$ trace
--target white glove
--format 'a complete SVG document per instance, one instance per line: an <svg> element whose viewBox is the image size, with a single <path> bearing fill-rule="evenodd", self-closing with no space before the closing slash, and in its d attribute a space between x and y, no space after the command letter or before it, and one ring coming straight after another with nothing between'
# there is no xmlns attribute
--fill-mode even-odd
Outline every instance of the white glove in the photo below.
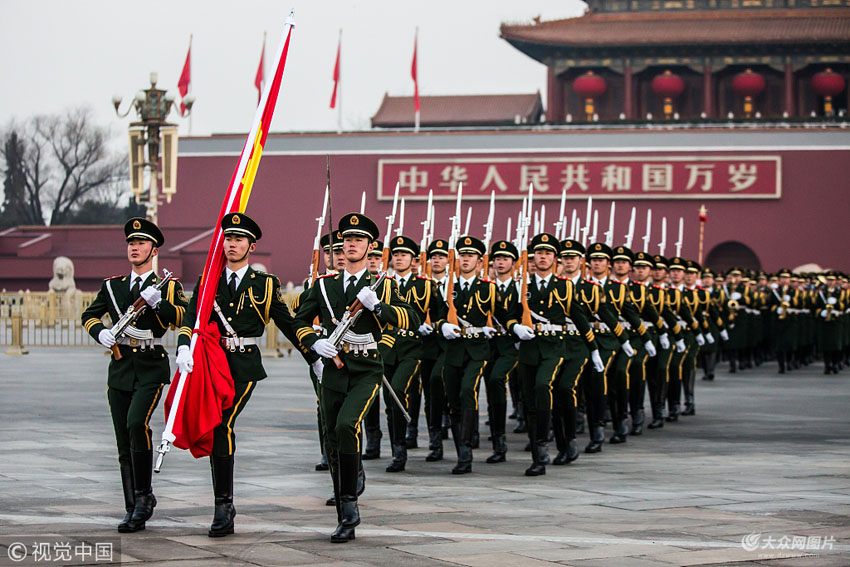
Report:
<svg viewBox="0 0 850 567"><path fill-rule="evenodd" d="M823 318L827 318L828 314L827 309L826 311L825 309L821 311L820 316ZM99 340L102 335L102 333L105 331L101 331L101 333L99 336ZM103 342L101 339L101 343L103 344Z"/></svg>
<svg viewBox="0 0 850 567"><path fill-rule="evenodd" d="M461 334L460 333L461 329L456 325L447 322L442 325L441 329L442 335L448 340L452 340L460 338Z"/></svg>
<svg viewBox="0 0 850 567"><path fill-rule="evenodd" d="M621 348L626 355L626 356L630 358L634 356L635 355L635 351L631 344L630 344L628 340L621 345Z"/></svg>
<svg viewBox="0 0 850 567"><path fill-rule="evenodd" d="M665 333L659 336L659 342L661 345L662 349L666 350L670 349L671 344L667 333Z"/></svg>
<svg viewBox="0 0 850 567"><path fill-rule="evenodd" d="M729 337L728 332L726 329L722 329L724 330L721 330L719 334L720 334L721 339L725 341L729 341Z"/></svg>
<svg viewBox="0 0 850 567"><path fill-rule="evenodd" d="M701 346L705 345L705 340L702 334L698 333L695 335L695 339L698 345Z"/></svg>
<svg viewBox="0 0 850 567"><path fill-rule="evenodd" d="M107 348L111 348L116 342L115 338L112 334L110 330L104 329L99 332L98 337L98 342Z"/></svg>
<svg viewBox="0 0 850 567"><path fill-rule="evenodd" d="M433 327L427 323L423 323L419 328L418 330L419 332L422 336L426 336L430 335L433 331Z"/></svg>
<svg viewBox="0 0 850 567"><path fill-rule="evenodd" d="M488 339L493 337L496 333L496 329L491 327L486 326L482 328L485 335Z"/></svg>
<svg viewBox="0 0 850 567"><path fill-rule="evenodd" d="M357 295L357 299L370 311L374 311L375 307L380 304L380 302L374 290L373 290L368 287L364 287L359 291Z"/></svg>
<svg viewBox="0 0 850 567"><path fill-rule="evenodd" d="M657 353L656 349L654 345L651 341L649 341L645 343L644 347L650 357L655 357Z"/></svg>
<svg viewBox="0 0 850 567"><path fill-rule="evenodd" d="M337 349L334 346L328 339L319 339L312 345L312 350L321 356L325 358L334 358L338 353Z"/></svg>
<svg viewBox="0 0 850 567"><path fill-rule="evenodd" d="M783 301L788 302L790 302L791 298L790 295L786 294L784 295L783 296Z"/></svg>
<svg viewBox="0 0 850 567"><path fill-rule="evenodd" d="M513 328L514 334L521 340L532 340L535 336L534 330L528 327L519 324L515 324Z"/></svg>
<svg viewBox="0 0 850 567"><path fill-rule="evenodd" d="M731 295L731 299L734 300L739 300L742 296L740 292L733 292Z"/></svg>
<svg viewBox="0 0 850 567"><path fill-rule="evenodd" d="M598 372L604 372L605 368L598 350L594 349L591 353L591 360L595 370Z"/></svg>
<svg viewBox="0 0 850 567"><path fill-rule="evenodd" d="M323 334L324 330L322 326L320 325L313 325L312 328L317 334Z"/></svg>
<svg viewBox="0 0 850 567"><path fill-rule="evenodd" d="M162 300L162 296L161 291L154 286L150 286L141 290L140 295L146 302L151 308L156 308Z"/></svg>
<svg viewBox="0 0 850 567"><path fill-rule="evenodd" d="M713 336L710 332L708 332L704 334L706 341L709 344L714 344L715 342L715 340Z"/></svg>
<svg viewBox="0 0 850 567"><path fill-rule="evenodd" d="M193 369L193 360L189 346L182 345L178 347L176 359L176 363L180 372L183 373L191 373Z"/></svg>
<svg viewBox="0 0 850 567"><path fill-rule="evenodd" d="M827 300L827 304L831 305L835 305L837 303L837 299L834 297L829 297Z"/></svg>
<svg viewBox="0 0 850 567"><path fill-rule="evenodd" d="M680 339L676 341L675 346L676 344L677 353L682 353L686 351L686 345L684 339Z"/></svg>
<svg viewBox="0 0 850 567"><path fill-rule="evenodd" d="M312 363L311 366L312 369L317 378L317 382L321 384L323 374L324 366L322 359L319 359Z"/></svg>

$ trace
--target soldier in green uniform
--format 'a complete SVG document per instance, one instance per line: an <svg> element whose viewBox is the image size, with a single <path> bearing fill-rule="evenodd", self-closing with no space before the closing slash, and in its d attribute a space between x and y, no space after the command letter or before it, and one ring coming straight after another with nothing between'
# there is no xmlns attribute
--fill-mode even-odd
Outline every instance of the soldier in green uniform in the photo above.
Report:
<svg viewBox="0 0 850 567"><path fill-rule="evenodd" d="M677 348L671 355L668 371L666 398L668 409L667 422L677 422L680 414L681 384L683 369L689 348L697 344L695 332L699 328L699 324L685 300L684 285L685 264L683 259L675 257L667 261L667 272L670 280L665 289L666 295L666 301L676 318L685 348L681 349Z"/></svg>
<svg viewBox="0 0 850 567"><path fill-rule="evenodd" d="M777 273L778 279L776 287L771 288L766 298L766 304L772 316L770 322L773 326L774 336L774 350L777 360L779 374L785 374L786 368L791 370L791 359L796 348L797 332L795 321L797 317L796 312L801 300L797 290L791 284L791 271L787 269L782 269Z"/></svg>
<svg viewBox="0 0 850 567"><path fill-rule="evenodd" d="M430 266L433 295L431 302L432 309L436 310L436 316L431 317L431 324L423 323L426 327L420 328L420 333L428 333L423 339L424 347L422 372L423 388L427 393L425 397L425 410L427 417L429 436L429 452L426 458L426 462L436 462L443 459L443 423L446 412L446 399L442 376L445 359L446 340L441 333L434 332L433 325L446 317L448 306L445 296L448 279L447 271L448 255L448 241L443 239L435 239L428 246L427 254Z"/></svg>
<svg viewBox="0 0 850 567"><path fill-rule="evenodd" d="M699 366L703 368L704 373L702 380L713 381L715 377L715 368L721 340L728 340L729 336L726 327L725 307L727 302L723 288L715 284L716 273L708 268L704 268L700 276L703 293L701 297L703 303L707 304L709 315L706 320L709 327L708 331L716 341L712 344L706 344L700 351L700 359Z"/></svg>
<svg viewBox="0 0 850 567"><path fill-rule="evenodd" d="M528 432L533 460L532 464L525 472L525 476L538 476L546 473L545 465L549 462L546 446L550 430L554 391L558 389L558 398L565 403L575 403L564 401L568 393L572 397L580 371L587 361L588 350L596 372L604 371L604 367L589 320L589 312L586 305L576 299L576 291L571 280L554 275L556 261L560 252L560 242L552 234L542 233L532 237L530 246L533 251L534 274L528 281L527 303L532 327L521 324L523 310L519 304L504 325L520 339L517 373L523 387L523 398L527 403ZM574 349L567 351L567 338L570 333L583 339L586 344L584 350ZM567 363L571 365L567 375L563 377L563 385L555 383ZM566 462L566 453L561 457Z"/></svg>
<svg viewBox="0 0 850 567"><path fill-rule="evenodd" d="M511 381L517 381L515 370L517 365L516 337L499 321L495 320L497 332L491 341L491 368L486 373L486 386L490 427L490 435L493 447L493 454L486 459L486 463L500 463L506 460L507 445L505 433L507 414L507 388ZM519 255L515 245L508 241L502 240L493 243L490 252L496 276L496 283L497 302L505 312L513 311L519 300L517 284L513 277L513 272Z"/></svg>
<svg viewBox="0 0 850 567"><path fill-rule="evenodd" d="M365 441L366 441L362 456L362 460L372 460L380 458L380 454L381 440L383 436L380 423L380 391L364 418ZM372 247L367 256L367 269L371 275L378 277L382 268L383 244L382 240L375 240ZM383 350L386 346L379 343L379 349ZM344 254L342 257L343 266L339 269L344 269Z"/></svg>
<svg viewBox="0 0 850 567"><path fill-rule="evenodd" d="M489 338L495 335L496 329L488 324L496 314L496 287L494 283L478 278L479 264L486 250L484 243L476 237L466 235L458 238L456 246L459 276L455 282L453 303L457 311L458 326L442 318L435 327L447 339L445 362L443 368L443 381L450 412L450 424L458 458L456 466L452 470L452 474L466 474L472 471L472 446L473 436L478 420L478 396L480 384L490 356Z"/></svg>
<svg viewBox="0 0 850 567"><path fill-rule="evenodd" d="M419 328L418 316L400 297L394 280L375 276L367 272L367 256L373 240L378 237L378 228L372 220L362 214L348 213L339 220L339 228L344 240L345 268L341 273L321 278L301 304L294 321L297 336L303 347L320 355L324 366L320 397L326 430L326 442L337 507L338 525L330 538L333 543L343 543L355 538L355 528L360 522L358 503L358 482L360 467L360 431L363 418L380 390L384 368L377 344L386 325L409 331ZM345 314L355 303L362 305L358 317L336 345L328 339L317 337L311 325L317 315L323 327L331 337L338 326L346 319Z"/></svg>
<svg viewBox="0 0 850 567"><path fill-rule="evenodd" d="M821 323L821 350L824 361L824 374L838 374L841 363L842 337L843 331L842 327L843 323L848 317L844 312L848 307L846 290L842 290L837 283L837 275L833 272L828 272L824 277L825 283L818 292L815 304L815 311Z"/></svg>
<svg viewBox="0 0 850 567"><path fill-rule="evenodd" d="M235 388L234 400L231 407L223 411L221 424L213 431L213 445L210 462L215 503L215 513L208 535L212 537L222 537L234 533L233 476L236 444L235 421L245 408L259 381L267 376L262 364L259 342L269 321L273 321L291 343L301 350L317 375L321 379L321 368L316 364L318 357L300 347L292 326L292 317L289 307L280 299L280 283L276 276L255 270L249 266L249 259L263 233L256 222L244 213L227 213L220 222L224 237L223 248L226 264L220 278L210 322L215 322L221 333L221 340ZM197 315L197 303L201 282L200 277L178 336L177 364L182 372L191 372L193 365L190 342Z"/></svg>
<svg viewBox="0 0 850 567"><path fill-rule="evenodd" d="M687 348L683 356L678 362L678 366L671 377L668 392L669 416L667 421L677 421L669 417L676 418L680 415L695 415L695 410L693 390L696 361L700 347L706 344L706 340L702 332L704 317L703 311L699 309L700 303L695 290L688 287L688 277L695 282L699 269L695 262L678 257L673 257L670 261L669 267L671 284L671 291L678 291L681 295L680 304L692 316L693 322L684 328L684 337ZM680 411L680 403L683 392L685 401L685 409Z"/></svg>
<svg viewBox="0 0 850 567"><path fill-rule="evenodd" d="M385 374L398 398L406 410L410 411L412 396L419 393L418 386L423 348L421 331L431 332L421 326L430 313L432 296L431 283L429 278L413 275L413 259L419 256L419 245L412 239L406 236L397 236L392 239L389 245L392 263L400 297L410 306L420 324L412 330L401 328L394 328L385 332L382 342L391 340L390 349L382 351ZM386 472L404 472L407 460L406 423L401 409L394 403L388 403L386 408L393 458ZM384 396L385 400L391 400L391 394L387 391Z"/></svg>
<svg viewBox="0 0 850 567"><path fill-rule="evenodd" d="M609 441L613 444L625 443L629 432L627 420L629 409L629 368L637 353L629 340L632 340L651 357L657 354L655 347L632 301L627 284L608 276L612 260L616 259L629 267L631 251L620 245L614 250L605 245L605 249L595 250L595 243L591 248L591 267L592 281L601 285L606 295L606 301L616 309L620 327L626 330L627 339L615 353L606 373L608 389L607 394L608 406L611 410L613 434Z"/></svg>
<svg viewBox="0 0 850 567"><path fill-rule="evenodd" d="M727 358L729 362L729 373L736 373L740 359L743 358L743 352L746 347L747 337L746 311L749 307L751 302L750 290L742 281L743 272L740 268L734 267L727 271L723 289L725 295L728 299L727 304L727 321L730 336L730 340L724 345L724 350L727 354Z"/></svg>
<svg viewBox="0 0 850 567"><path fill-rule="evenodd" d="M108 371L107 394L117 444L126 514L117 529L123 533L143 530L157 503L151 488L152 464L152 444L149 420L160 399L164 385L169 383L171 377L167 355L161 344L161 338L170 326L180 326L187 305L181 285L177 280L170 280L160 289L161 281L153 269L153 261L164 242L163 234L154 223L142 218L130 218L124 227L131 272L129 276L115 276L104 281L94 301L81 315L82 326L99 343L120 353L111 358ZM148 307L133 323L131 331L116 338L100 319L108 313L113 322L117 322L133 303L141 296Z"/></svg>

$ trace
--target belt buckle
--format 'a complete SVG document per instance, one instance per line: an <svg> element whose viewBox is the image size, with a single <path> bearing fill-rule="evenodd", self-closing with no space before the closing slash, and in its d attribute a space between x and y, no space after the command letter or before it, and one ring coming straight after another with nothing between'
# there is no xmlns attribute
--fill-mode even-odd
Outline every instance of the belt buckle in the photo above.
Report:
<svg viewBox="0 0 850 567"><path fill-rule="evenodd" d="M134 338L131 338L130 341L130 346L138 346L139 344L139 343L138 339Z"/></svg>
<svg viewBox="0 0 850 567"><path fill-rule="evenodd" d="M343 344L343 351L347 354L349 354L351 350L350 345L350 344L346 342L346 343Z"/></svg>

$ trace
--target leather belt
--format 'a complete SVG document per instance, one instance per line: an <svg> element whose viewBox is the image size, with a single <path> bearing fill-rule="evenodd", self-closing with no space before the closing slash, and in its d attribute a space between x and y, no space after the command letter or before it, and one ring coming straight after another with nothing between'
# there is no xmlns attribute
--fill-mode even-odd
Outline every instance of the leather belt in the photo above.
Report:
<svg viewBox="0 0 850 567"><path fill-rule="evenodd" d="M117 344L134 347L139 347L142 351L162 344L161 338L140 339L122 336L116 340Z"/></svg>
<svg viewBox="0 0 850 567"><path fill-rule="evenodd" d="M341 347L346 354L352 354L353 356L357 356L361 355L366 356L370 352L378 350L377 342L373 341L366 343L353 343L346 340L343 340Z"/></svg>
<svg viewBox="0 0 850 567"><path fill-rule="evenodd" d="M477 338L484 334L484 327L479 327L467 326L461 328L461 335L464 337L468 337Z"/></svg>
<svg viewBox="0 0 850 567"><path fill-rule="evenodd" d="M231 352L235 352L237 349L241 352L245 352L245 347L259 344L257 342L258 337L221 337L220 341L222 346Z"/></svg>

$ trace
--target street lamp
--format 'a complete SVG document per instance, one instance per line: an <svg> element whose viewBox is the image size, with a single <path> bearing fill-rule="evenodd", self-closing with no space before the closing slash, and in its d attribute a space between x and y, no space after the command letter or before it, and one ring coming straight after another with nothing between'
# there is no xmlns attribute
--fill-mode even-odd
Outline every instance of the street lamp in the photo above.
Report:
<svg viewBox="0 0 850 567"><path fill-rule="evenodd" d="M158 224L158 210L160 194L164 195L168 204L176 190L177 166L177 125L165 121L173 107L178 115L182 115L172 93L156 88L158 76L156 72L150 72L151 87L147 89L138 91L126 111L121 113L119 109L123 98L119 95L113 95L112 102L117 116L121 118L126 117L134 108L140 120L129 125L130 151L130 171L131 189L135 197L136 203L145 203L148 219ZM186 110L185 116L189 115L195 100L193 94L189 94L182 100ZM145 192L144 183L145 168L149 168L149 186ZM162 178L162 189L158 183Z"/></svg>

